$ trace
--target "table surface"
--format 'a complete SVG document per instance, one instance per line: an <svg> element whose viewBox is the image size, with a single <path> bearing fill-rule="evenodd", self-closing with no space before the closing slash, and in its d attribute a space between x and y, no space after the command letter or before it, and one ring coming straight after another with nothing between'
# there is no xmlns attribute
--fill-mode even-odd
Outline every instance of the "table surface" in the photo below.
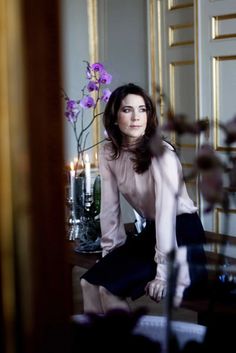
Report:
<svg viewBox="0 0 236 353"><path fill-rule="evenodd" d="M98 260L102 257L102 253L79 253L75 251L76 242L72 241L66 240L66 249L67 259L68 263L71 267L76 266L83 268L88 269L93 266L96 262ZM219 315L223 314L229 317L236 317L236 289L231 296L219 300L219 298L214 298L214 304L212 310ZM204 312L209 314L209 303L213 299L208 297L200 300L200 298L193 300L184 300L181 306L187 309L193 310L199 313Z"/></svg>
<svg viewBox="0 0 236 353"><path fill-rule="evenodd" d="M100 259L102 255L100 251L100 253L79 253L75 251L75 247L76 245L74 241L72 241L66 240L66 245L67 259L68 263L72 266L77 266L82 267L87 269L91 267L92 265L96 263L96 261Z"/></svg>

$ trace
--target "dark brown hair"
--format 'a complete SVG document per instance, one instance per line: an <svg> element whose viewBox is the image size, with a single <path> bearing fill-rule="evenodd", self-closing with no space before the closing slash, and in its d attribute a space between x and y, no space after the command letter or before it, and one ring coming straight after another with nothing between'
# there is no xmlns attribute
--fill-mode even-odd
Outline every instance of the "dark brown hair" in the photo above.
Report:
<svg viewBox="0 0 236 353"><path fill-rule="evenodd" d="M117 88L113 91L106 106L103 116L103 121L106 132L108 136L108 140L112 143L113 154L111 155L111 159L116 159L119 157L122 146L122 135L118 125L117 124L117 115L120 107L123 100L128 94L132 94L141 96L144 100L147 111L147 125L144 136L140 139L136 146L132 151L133 154L134 168L136 172L141 174L147 170L151 162L152 155L153 155L149 147L150 139L154 136L156 129L158 126L158 120L155 106L150 96L140 87L132 83L127 84Z"/></svg>

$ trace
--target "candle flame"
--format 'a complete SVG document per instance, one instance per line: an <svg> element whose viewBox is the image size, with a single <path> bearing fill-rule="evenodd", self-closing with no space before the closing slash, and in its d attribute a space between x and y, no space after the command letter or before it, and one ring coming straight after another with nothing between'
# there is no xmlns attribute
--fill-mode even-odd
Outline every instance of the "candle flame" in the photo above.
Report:
<svg viewBox="0 0 236 353"><path fill-rule="evenodd" d="M98 166L98 154L99 153L95 152L95 162L94 165L96 169Z"/></svg>
<svg viewBox="0 0 236 353"><path fill-rule="evenodd" d="M74 164L72 160L70 163L70 168L72 172L74 169Z"/></svg>

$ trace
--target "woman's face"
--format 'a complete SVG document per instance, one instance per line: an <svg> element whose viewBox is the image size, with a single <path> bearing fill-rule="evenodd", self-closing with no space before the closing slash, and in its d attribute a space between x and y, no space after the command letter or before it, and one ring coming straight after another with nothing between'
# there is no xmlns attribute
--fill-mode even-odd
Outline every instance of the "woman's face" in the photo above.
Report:
<svg viewBox="0 0 236 353"><path fill-rule="evenodd" d="M138 95L132 94L128 94L123 100L120 107L118 111L117 120L118 125L121 132L123 136L123 143L130 143L134 142L142 136L144 135L147 124L147 111L145 103L143 97Z"/></svg>

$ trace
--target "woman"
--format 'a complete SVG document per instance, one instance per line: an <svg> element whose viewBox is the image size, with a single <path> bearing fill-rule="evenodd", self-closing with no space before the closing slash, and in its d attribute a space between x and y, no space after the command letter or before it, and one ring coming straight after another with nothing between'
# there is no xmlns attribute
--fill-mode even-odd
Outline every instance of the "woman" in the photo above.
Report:
<svg viewBox="0 0 236 353"><path fill-rule="evenodd" d="M101 210L100 217L102 234L101 243L103 254L103 258L81 277L81 285L83 294L84 312L104 313L114 308L130 310L126 300L129 296L134 300L146 293L151 298L158 302L166 295L167 283L167 255L169 251L181 245L204 242L204 231L193 202L189 197L183 180L181 165L173 147L163 140L163 154L157 158L150 147L150 143L154 138L158 125L158 121L155 107L151 99L143 89L133 84L127 84L114 90L106 106L103 118L104 125L108 136L108 141L104 145L100 154L101 193ZM139 235L127 237L121 217L121 211L119 197L120 192L129 203L146 221L146 226ZM181 266L178 276L175 297L176 306L180 303L185 289L189 286L191 274L186 266Z"/></svg>

